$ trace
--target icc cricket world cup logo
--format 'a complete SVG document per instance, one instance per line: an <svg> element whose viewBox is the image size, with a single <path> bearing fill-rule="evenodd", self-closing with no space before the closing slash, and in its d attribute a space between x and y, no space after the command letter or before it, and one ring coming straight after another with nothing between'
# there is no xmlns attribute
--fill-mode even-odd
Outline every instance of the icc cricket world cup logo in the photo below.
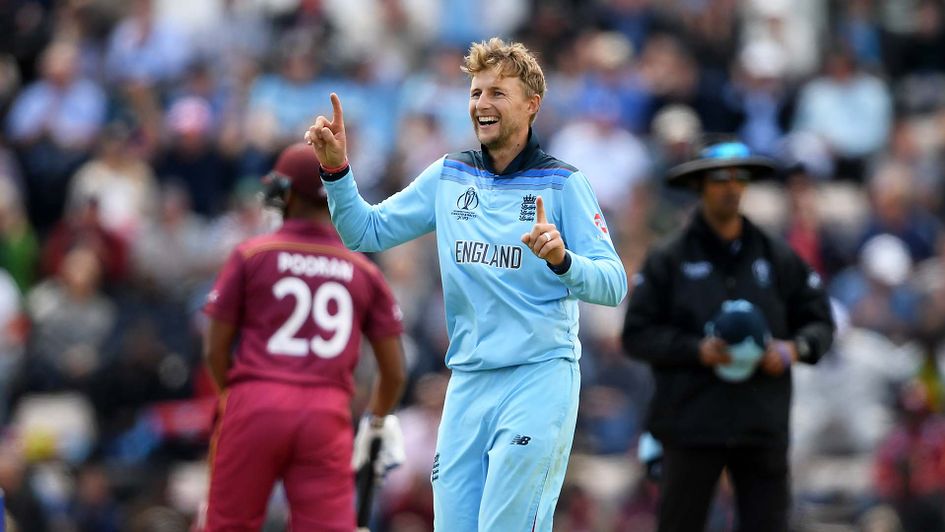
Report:
<svg viewBox="0 0 945 532"><path fill-rule="evenodd" d="M463 210L472 210L478 207L479 201L476 191L473 187L469 187L463 194L458 197L456 205L459 208Z"/></svg>
<svg viewBox="0 0 945 532"><path fill-rule="evenodd" d="M455 216L457 220L468 220L476 217L475 209L479 206L479 199L475 187L469 187L466 191L459 195L456 201L456 209L451 212L451 215Z"/></svg>

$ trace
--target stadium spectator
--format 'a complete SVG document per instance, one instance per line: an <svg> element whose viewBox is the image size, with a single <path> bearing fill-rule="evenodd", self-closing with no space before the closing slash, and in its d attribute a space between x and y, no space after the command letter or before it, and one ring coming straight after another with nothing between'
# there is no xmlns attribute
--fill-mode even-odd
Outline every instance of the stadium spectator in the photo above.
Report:
<svg viewBox="0 0 945 532"><path fill-rule="evenodd" d="M651 165L646 148L639 138L620 125L620 105L616 98L601 97L585 99L577 109L571 109L572 117L549 141L549 153L563 160L571 161L583 171L595 192L600 198L600 206L614 227L622 227L622 219L628 205L632 203L631 197L637 189L643 186L650 176Z"/></svg>
<svg viewBox="0 0 945 532"><path fill-rule="evenodd" d="M875 466L875 477L880 498L895 507L905 532L921 531L938 532L945 530L945 419L940 415L933 413L928 392L920 382L910 382L899 392L900 421L880 445L877 451Z"/></svg>
<svg viewBox="0 0 945 532"><path fill-rule="evenodd" d="M131 243L131 260L134 279L146 293L160 293L164 299L177 302L187 301L198 285L208 279L219 264L220 258L213 255L217 250L207 241L208 229L206 221L190 208L190 198L187 190L175 183L168 183L162 186L156 214L145 224L140 233Z"/></svg>
<svg viewBox="0 0 945 532"><path fill-rule="evenodd" d="M44 51L41 59L42 78L29 84L14 100L6 120L6 131L19 154L27 180L28 200L31 221L43 232L61 216L67 184L71 174L86 157L106 117L106 95L97 81L78 76L78 48L68 41L52 42Z"/></svg>
<svg viewBox="0 0 945 532"><path fill-rule="evenodd" d="M215 130L212 111L208 103L200 97L190 96L174 102L167 113L166 125L169 136L167 144L159 155L160 162L156 167L155 171L162 182L173 182L181 184L187 188L194 212L207 218L220 214L226 206L226 200L233 187L234 178L232 161L220 151L211 133Z"/></svg>
<svg viewBox="0 0 945 532"><path fill-rule="evenodd" d="M870 177L868 184L872 208L859 239L860 248L871 238L880 234L887 233L895 236L905 243L912 262L920 262L932 256L942 232L941 223L932 213L920 206L921 199L918 195L922 189L916 185L916 177L911 166L891 161L878 167Z"/></svg>
<svg viewBox="0 0 945 532"><path fill-rule="evenodd" d="M813 132L826 141L837 162L836 178L863 181L866 158L878 152L887 140L892 126L893 111L890 90L883 80L863 70L848 47L841 46L830 49L825 55L822 75L808 82L801 88L792 127L794 131Z"/></svg>
<svg viewBox="0 0 945 532"><path fill-rule="evenodd" d="M9 273L0 266L0 420L7 421L7 402L11 391L10 386L18 373L23 362L23 355L26 336L25 318L21 293Z"/></svg>
<svg viewBox="0 0 945 532"><path fill-rule="evenodd" d="M26 308L31 324L30 338L27 347L27 362L24 368L24 391L38 391L85 390L93 374L103 361L103 346L115 323L115 305L101 292L102 266L94 250L88 247L78 246L70 250L63 258L56 277L49 278L36 286L26 296Z"/></svg>
<svg viewBox="0 0 945 532"><path fill-rule="evenodd" d="M326 79L323 69L326 58L323 49L315 46L312 35L300 31L288 32L277 39L278 45L273 50L276 67L274 72L263 72L253 80L249 90L247 113L256 120L271 120L275 126L274 135L275 142L284 144L304 130L321 95L328 91L330 81Z"/></svg>
<svg viewBox="0 0 945 532"><path fill-rule="evenodd" d="M786 59L782 50L774 42L760 40L746 44L740 51L732 76L731 92L727 94L726 103L733 111L742 116L737 129L738 135L754 152L770 156L777 156L782 148L781 143L786 131L789 127L789 120L793 111L793 96L785 78Z"/></svg>
<svg viewBox="0 0 945 532"><path fill-rule="evenodd" d="M0 267L6 270L13 278L20 291L25 293L33 284L36 277L36 269L39 253L39 241L27 217L21 191L17 190L13 182L0 177Z"/></svg>
<svg viewBox="0 0 945 532"><path fill-rule="evenodd" d="M419 113L429 114L434 117L450 151L469 144L472 138L468 126L468 115L463 110L468 98L468 85L456 65L462 61L462 52L460 48L447 47L436 49L429 54L421 67L406 76L398 107L400 116Z"/></svg>
<svg viewBox="0 0 945 532"><path fill-rule="evenodd" d="M160 86L172 83L180 79L189 63L193 52L189 37L167 21L159 20L154 10L153 0L134 0L128 3L128 12L111 32L105 56L105 65L106 77L110 83L121 84L137 84L149 86Z"/></svg>
<svg viewBox="0 0 945 532"><path fill-rule="evenodd" d="M116 233L104 227L101 219L98 198L94 196L88 196L76 202L50 232L45 241L41 258L41 271L45 276L58 274L69 252L79 247L92 251L99 261L105 285L109 288L113 288L124 280L128 272L128 244Z"/></svg>
<svg viewBox="0 0 945 532"><path fill-rule="evenodd" d="M98 147L94 156L77 170L70 183L66 203L69 210L77 209L91 197L96 198L102 227L128 241L133 239L147 219L152 215L157 194L157 183L151 166L136 153L129 128L118 122L107 126L101 134Z"/></svg>

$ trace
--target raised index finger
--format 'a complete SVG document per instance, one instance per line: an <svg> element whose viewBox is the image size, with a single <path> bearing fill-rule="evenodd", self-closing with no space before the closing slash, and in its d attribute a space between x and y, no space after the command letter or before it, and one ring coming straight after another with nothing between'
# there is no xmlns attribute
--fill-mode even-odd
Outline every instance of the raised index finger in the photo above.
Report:
<svg viewBox="0 0 945 532"><path fill-rule="evenodd" d="M335 126L343 127L343 112L341 103L339 98L336 93L332 92L330 95L330 97L333 109L332 125Z"/></svg>
<svg viewBox="0 0 945 532"><path fill-rule="evenodd" d="M539 195L536 199L536 223L547 224L547 219L545 211L542 197Z"/></svg>

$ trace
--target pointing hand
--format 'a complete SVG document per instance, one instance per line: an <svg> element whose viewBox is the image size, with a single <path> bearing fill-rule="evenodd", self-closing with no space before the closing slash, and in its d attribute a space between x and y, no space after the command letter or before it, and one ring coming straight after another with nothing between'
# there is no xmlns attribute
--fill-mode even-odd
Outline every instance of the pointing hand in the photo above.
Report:
<svg viewBox="0 0 945 532"><path fill-rule="evenodd" d="M312 126L307 130L304 136L304 141L313 147L322 167L329 168L336 168L344 166L347 160L345 131L342 106L339 98L336 93L331 93L330 97L333 109L333 115L330 122L326 117L319 115Z"/></svg>
<svg viewBox="0 0 945 532"><path fill-rule="evenodd" d="M536 201L536 221L530 233L522 234L521 241L526 244L536 256L545 260L553 266L559 265L565 260L566 248L560 233L554 224L548 223L542 196L537 196Z"/></svg>

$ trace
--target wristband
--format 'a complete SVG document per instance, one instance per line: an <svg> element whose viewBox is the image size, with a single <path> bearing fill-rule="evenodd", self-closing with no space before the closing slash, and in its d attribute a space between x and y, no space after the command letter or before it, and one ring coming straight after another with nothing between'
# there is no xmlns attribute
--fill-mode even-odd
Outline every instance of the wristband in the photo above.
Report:
<svg viewBox="0 0 945 532"><path fill-rule="evenodd" d="M349 169L349 160L346 158L343 164L337 167L327 167L320 165L319 168L319 173L322 180L330 182L338 180L348 173Z"/></svg>
<svg viewBox="0 0 945 532"><path fill-rule="evenodd" d="M565 255L563 262L558 265L553 265L549 262L546 261L546 264L550 270L557 275L562 275L567 272L570 268L572 261L570 254L566 250Z"/></svg>
<svg viewBox="0 0 945 532"><path fill-rule="evenodd" d="M803 361L809 361L811 356L811 350L810 345L806 338L802 336L795 337L795 344L798 360Z"/></svg>
<svg viewBox="0 0 945 532"><path fill-rule="evenodd" d="M320 164L320 168L322 172L329 173L338 173L345 169L349 166L349 162L346 156L342 164L338 166L334 167L330 167Z"/></svg>

